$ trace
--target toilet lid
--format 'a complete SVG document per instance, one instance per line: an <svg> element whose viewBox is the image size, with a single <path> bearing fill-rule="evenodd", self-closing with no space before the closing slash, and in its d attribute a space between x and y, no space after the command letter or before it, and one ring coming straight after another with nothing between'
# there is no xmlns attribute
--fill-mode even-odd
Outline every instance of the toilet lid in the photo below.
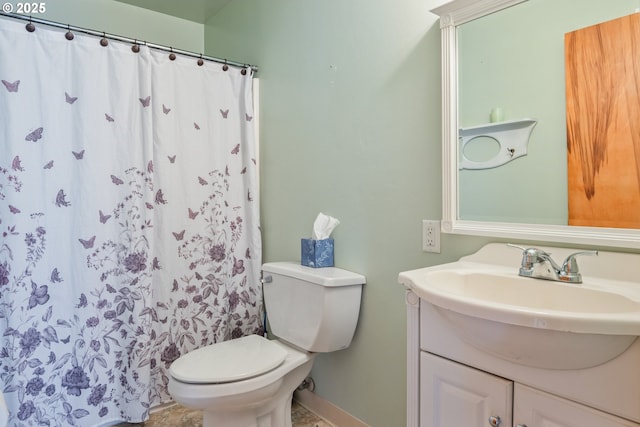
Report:
<svg viewBox="0 0 640 427"><path fill-rule="evenodd" d="M236 381L256 376L274 369L282 363L287 355L287 351L280 346L259 335L251 335L236 339L213 344L190 352L182 356L173 362L170 368L170 373L176 380L188 383L220 383Z"/></svg>

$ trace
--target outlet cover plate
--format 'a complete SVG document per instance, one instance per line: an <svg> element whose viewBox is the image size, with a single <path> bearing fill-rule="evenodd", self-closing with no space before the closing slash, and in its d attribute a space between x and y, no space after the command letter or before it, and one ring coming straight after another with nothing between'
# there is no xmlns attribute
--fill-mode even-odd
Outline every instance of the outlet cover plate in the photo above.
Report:
<svg viewBox="0 0 640 427"><path fill-rule="evenodd" d="M422 248L424 252L440 253L440 237L441 225L439 220L422 220Z"/></svg>

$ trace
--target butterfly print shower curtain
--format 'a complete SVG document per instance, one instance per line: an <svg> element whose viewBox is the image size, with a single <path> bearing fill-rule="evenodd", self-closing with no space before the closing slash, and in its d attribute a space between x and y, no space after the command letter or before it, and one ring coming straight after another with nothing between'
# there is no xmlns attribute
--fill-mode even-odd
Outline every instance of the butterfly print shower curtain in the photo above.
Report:
<svg viewBox="0 0 640 427"><path fill-rule="evenodd" d="M261 255L252 97L252 73L230 67L226 72L216 63L197 64L196 59L178 56L173 62L166 53L141 47L137 54L126 44L113 41L103 47L97 38L78 34L69 42L62 31L39 25L35 32L26 32L24 22L0 18L0 302L0 388L10 409L10 426L102 426L119 421L140 422L148 417L150 408L167 401L168 367L177 357L199 347L263 330L259 278Z"/></svg>

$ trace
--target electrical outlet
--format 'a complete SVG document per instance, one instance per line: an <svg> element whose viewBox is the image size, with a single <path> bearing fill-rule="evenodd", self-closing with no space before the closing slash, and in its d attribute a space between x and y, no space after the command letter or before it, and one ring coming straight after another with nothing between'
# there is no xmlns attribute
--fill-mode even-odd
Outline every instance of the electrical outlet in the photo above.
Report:
<svg viewBox="0 0 640 427"><path fill-rule="evenodd" d="M422 220L422 246L424 252L440 253L440 221L436 220Z"/></svg>

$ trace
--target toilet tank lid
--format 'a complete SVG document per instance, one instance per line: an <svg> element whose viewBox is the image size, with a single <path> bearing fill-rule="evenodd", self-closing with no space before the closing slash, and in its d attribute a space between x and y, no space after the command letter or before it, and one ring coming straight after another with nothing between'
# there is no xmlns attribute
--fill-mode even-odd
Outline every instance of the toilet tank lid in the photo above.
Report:
<svg viewBox="0 0 640 427"><path fill-rule="evenodd" d="M263 272L277 274L302 280L328 287L334 287L354 285L362 285L366 283L366 279L363 275L349 271L334 267L315 268L304 266L294 262L273 262L263 264L262 268Z"/></svg>

